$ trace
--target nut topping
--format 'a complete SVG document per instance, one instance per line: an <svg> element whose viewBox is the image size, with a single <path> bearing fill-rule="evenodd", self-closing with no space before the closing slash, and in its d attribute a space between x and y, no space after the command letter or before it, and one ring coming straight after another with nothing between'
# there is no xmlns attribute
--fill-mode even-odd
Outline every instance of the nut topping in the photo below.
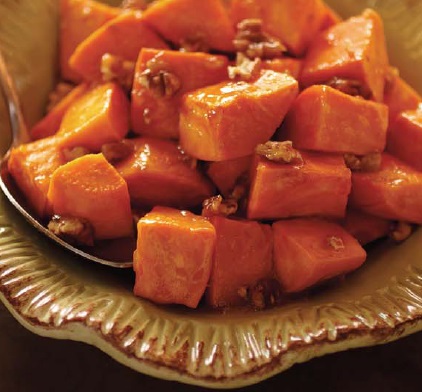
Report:
<svg viewBox="0 0 422 392"><path fill-rule="evenodd" d="M49 100L47 106L47 112L50 112L58 103L62 101L65 96L69 94L74 87L72 84L67 83L63 82L59 82L56 86L54 90L49 94Z"/></svg>
<svg viewBox="0 0 422 392"><path fill-rule="evenodd" d="M48 224L48 229L55 235L69 243L77 245L83 245L92 246L94 243L94 230L92 226L88 220L82 218L70 217L65 217L57 215L54 215Z"/></svg>
<svg viewBox="0 0 422 392"><path fill-rule="evenodd" d="M245 81L247 81L258 76L261 68L261 61L258 57L252 60L243 54L239 52L236 58L236 66L228 66L228 74L230 79L239 79Z"/></svg>
<svg viewBox="0 0 422 392"><path fill-rule="evenodd" d="M348 168L353 171L371 172L380 170L380 168L382 161L382 157L381 153L371 153L366 155L360 156L352 154L345 154L344 157L345 163Z"/></svg>
<svg viewBox="0 0 422 392"><path fill-rule="evenodd" d="M370 99L372 94L370 90L359 81L350 79L344 79L335 77L327 82L327 86L331 87L348 95L357 97L361 97L365 99Z"/></svg>
<svg viewBox="0 0 422 392"><path fill-rule="evenodd" d="M282 163L301 164L303 163L303 159L299 151L293 148L292 142L290 141L276 142L270 141L263 144L259 144L255 150L257 154L263 156L271 161Z"/></svg>
<svg viewBox="0 0 422 392"><path fill-rule="evenodd" d="M135 63L130 61L125 60L122 58L105 52L101 59L101 70L102 78L104 82L116 82L120 85L127 91L129 91L132 89L133 79L134 75Z"/></svg>
<svg viewBox="0 0 422 392"><path fill-rule="evenodd" d="M327 241L328 245L336 251L344 250L345 248L345 246L343 240L340 238L335 236L331 236L327 238Z"/></svg>
<svg viewBox="0 0 422 392"><path fill-rule="evenodd" d="M217 195L205 200L203 203L202 216L206 217L219 216L227 216L235 214L237 212L238 206L237 200L231 198L223 199L222 195Z"/></svg>
<svg viewBox="0 0 422 392"><path fill-rule="evenodd" d="M137 10L145 10L148 6L148 1L146 0L123 0L120 6L120 7L124 9Z"/></svg>
<svg viewBox="0 0 422 392"><path fill-rule="evenodd" d="M62 151L63 156L65 161L68 162L72 161L85 155L89 154L90 152L87 148L79 146L71 148L64 148Z"/></svg>
<svg viewBox="0 0 422 392"><path fill-rule="evenodd" d="M397 242L401 242L407 239L412 233L413 229L410 223L399 221L393 224L389 235L393 240Z"/></svg>
<svg viewBox="0 0 422 392"><path fill-rule="evenodd" d="M110 143L105 144L101 147L101 151L105 158L111 163L115 163L120 161L126 158L131 155L134 149L132 143L126 140L120 142Z"/></svg>
<svg viewBox="0 0 422 392"><path fill-rule="evenodd" d="M240 297L246 301L256 310L262 310L280 303L281 297L281 289L279 284L276 280L270 279L263 279L250 286L243 286L239 288L237 292Z"/></svg>

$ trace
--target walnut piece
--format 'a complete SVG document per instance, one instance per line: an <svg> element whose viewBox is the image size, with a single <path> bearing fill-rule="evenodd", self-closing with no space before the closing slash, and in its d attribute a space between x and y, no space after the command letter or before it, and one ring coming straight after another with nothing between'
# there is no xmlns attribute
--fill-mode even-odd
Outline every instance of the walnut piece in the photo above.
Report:
<svg viewBox="0 0 422 392"><path fill-rule="evenodd" d="M120 7L124 9L137 10L145 10L147 7L148 9L148 3L151 1L145 0L123 0L121 4L120 3Z"/></svg>
<svg viewBox="0 0 422 392"><path fill-rule="evenodd" d="M331 236L327 238L327 242L329 246L335 250L336 252L345 249L345 246L343 240L340 238L335 236Z"/></svg>
<svg viewBox="0 0 422 392"><path fill-rule="evenodd" d="M293 148L293 145L291 141L276 142L272 141L269 141L264 144L260 144L256 147L255 151L258 155L263 156L269 160L275 162L282 163L301 164L303 163L303 159L299 151Z"/></svg>
<svg viewBox="0 0 422 392"><path fill-rule="evenodd" d="M406 222L398 221L393 224L389 235L393 240L397 242L401 242L409 238L413 231L413 229L412 225Z"/></svg>
<svg viewBox="0 0 422 392"><path fill-rule="evenodd" d="M237 290L237 294L256 310L262 310L280 303L281 299L281 288L279 284L276 280L272 279L263 279L249 286L242 286Z"/></svg>
<svg viewBox="0 0 422 392"><path fill-rule="evenodd" d="M227 216L235 214L237 212L238 206L237 200L231 198L223 199L222 195L218 195L207 199L203 202L202 209L202 216L206 217L219 216Z"/></svg>
<svg viewBox="0 0 422 392"><path fill-rule="evenodd" d="M242 53L238 52L236 58L236 66L228 66L228 74L230 79L234 79L246 81L258 77L261 67L261 59L257 57L253 61Z"/></svg>
<svg viewBox="0 0 422 392"><path fill-rule="evenodd" d="M64 82L59 82L56 86L54 90L49 94L47 108L47 112L49 112L67 95L73 90L74 86L74 85Z"/></svg>
<svg viewBox="0 0 422 392"><path fill-rule="evenodd" d="M381 153L372 153L365 155L361 156L352 154L345 154L344 157L345 163L348 168L353 171L372 172L380 170L380 168L382 161L382 157Z"/></svg>
<svg viewBox="0 0 422 392"><path fill-rule="evenodd" d="M130 141L125 140L113 143L107 143L101 146L101 151L108 162L112 163L116 163L126 158L132 154L134 150L133 144Z"/></svg>
<svg viewBox="0 0 422 392"><path fill-rule="evenodd" d="M245 19L237 24L237 33L233 43L237 52L241 52L251 59L259 58L266 59L270 59L282 56L287 50L285 46L278 40L263 32L263 24L261 19Z"/></svg>
<svg viewBox="0 0 422 392"><path fill-rule="evenodd" d="M207 43L204 36L198 33L198 34L188 37L187 37L180 42L180 44L179 51L184 52L209 52L210 49Z"/></svg>
<svg viewBox="0 0 422 392"><path fill-rule="evenodd" d="M78 147L69 148L65 148L62 150L62 154L65 161L68 162L72 161L85 155L89 154L90 152L87 148L80 146L76 146Z"/></svg>
<svg viewBox="0 0 422 392"><path fill-rule="evenodd" d="M364 85L360 81L351 79L344 79L335 77L327 82L326 85L344 93L353 96L357 97L361 97L365 99L370 99L372 95L370 90Z"/></svg>
<svg viewBox="0 0 422 392"><path fill-rule="evenodd" d="M60 216L58 215L54 215L48 224L48 229L54 234L60 238L71 244L89 246L93 246L94 242L94 230L92 226L88 220L81 218Z"/></svg>
<svg viewBox="0 0 422 392"><path fill-rule="evenodd" d="M109 53L105 53L101 59L101 68L102 80L105 82L115 82L122 86L126 91L130 91L132 87L134 75L135 64L134 62L125 60L121 57L113 55Z"/></svg>

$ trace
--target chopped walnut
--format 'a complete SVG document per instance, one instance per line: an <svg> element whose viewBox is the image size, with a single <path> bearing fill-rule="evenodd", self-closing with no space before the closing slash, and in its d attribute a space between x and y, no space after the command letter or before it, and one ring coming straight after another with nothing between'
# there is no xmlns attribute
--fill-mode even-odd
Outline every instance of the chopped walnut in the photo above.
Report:
<svg viewBox="0 0 422 392"><path fill-rule="evenodd" d="M89 154L90 152L87 148L79 146L71 148L65 148L62 150L62 154L65 161L68 162L72 161L85 155Z"/></svg>
<svg viewBox="0 0 422 392"><path fill-rule="evenodd" d="M334 236L331 236L327 238L327 242L330 247L333 248L336 252L345 249L344 243L342 239L338 237Z"/></svg>
<svg viewBox="0 0 422 392"><path fill-rule="evenodd" d="M145 10L147 7L148 9L148 1L146 0L123 0L120 6L120 7L124 9L137 10Z"/></svg>
<svg viewBox="0 0 422 392"><path fill-rule="evenodd" d="M186 38L180 42L180 46L179 51L184 52L209 52L210 49L203 36L199 34L192 36Z"/></svg>
<svg viewBox="0 0 422 392"><path fill-rule="evenodd" d="M242 80L247 81L258 76L261 68L261 61L258 57L253 60L250 59L242 53L237 53L236 62L236 66L228 66L228 74L230 79L238 79Z"/></svg>
<svg viewBox="0 0 422 392"><path fill-rule="evenodd" d="M126 158L132 154L134 150L133 144L129 140L124 140L120 142L102 144L101 151L108 162L115 163L120 161Z"/></svg>
<svg viewBox="0 0 422 392"><path fill-rule="evenodd" d="M269 141L264 144L259 144L255 150L257 154L263 156L271 161L282 163L303 164L303 159L299 151L293 148L292 142L288 141L278 142Z"/></svg>
<svg viewBox="0 0 422 392"><path fill-rule="evenodd" d="M326 83L326 84L331 87L346 94L357 97L361 97L365 99L370 99L372 95L370 90L364 85L360 81L351 79L344 79L335 77Z"/></svg>
<svg viewBox="0 0 422 392"><path fill-rule="evenodd" d="M279 303L281 298L281 288L279 284L276 280L270 279L263 279L250 286L243 286L238 289L237 293L240 297L246 301L256 310L262 310L269 307L273 306Z"/></svg>
<svg viewBox="0 0 422 392"><path fill-rule="evenodd" d="M74 86L74 85L67 83L63 82L59 82L56 86L54 90L50 93L48 98L49 98L47 106L47 112L49 112L67 95L73 90Z"/></svg>
<svg viewBox="0 0 422 392"><path fill-rule="evenodd" d="M241 52L251 59L257 58L270 59L280 57L283 53L287 51L286 47L278 40L263 32L262 25L262 20L258 19L245 19L237 24L237 34L233 42L234 45L237 52Z"/></svg>
<svg viewBox="0 0 422 392"><path fill-rule="evenodd" d="M412 225L406 222L398 221L393 224L389 235L393 240L397 242L401 242L405 240L412 234L413 230L413 229Z"/></svg>
<svg viewBox="0 0 422 392"><path fill-rule="evenodd" d="M132 87L134 75L135 64L134 62L125 60L121 57L117 56L107 53L105 53L101 59L101 69L102 79L104 82L108 82L112 81L117 83L123 87L126 91L130 91Z"/></svg>
<svg viewBox="0 0 422 392"><path fill-rule="evenodd" d="M82 218L70 217L66 217L62 216L54 215L48 224L48 229L55 235L71 244L92 246L94 243L94 230L92 226L88 220Z"/></svg>
<svg viewBox="0 0 422 392"><path fill-rule="evenodd" d="M236 213L238 208L238 204L236 200L231 198L223 199L222 195L217 195L205 200L203 203L202 216L208 217L217 216L227 216L232 215Z"/></svg>
<svg viewBox="0 0 422 392"><path fill-rule="evenodd" d="M366 155L360 156L352 154L345 154L344 157L345 163L348 168L353 171L371 172L380 170L380 168L382 161L382 157L381 153L371 153Z"/></svg>

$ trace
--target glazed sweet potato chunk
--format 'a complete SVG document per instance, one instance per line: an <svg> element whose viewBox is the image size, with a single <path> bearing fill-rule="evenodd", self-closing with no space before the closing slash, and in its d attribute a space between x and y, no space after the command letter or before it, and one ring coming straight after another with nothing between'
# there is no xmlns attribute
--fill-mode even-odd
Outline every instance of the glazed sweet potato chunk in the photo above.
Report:
<svg viewBox="0 0 422 392"><path fill-rule="evenodd" d="M82 147L86 148L93 152L98 152L103 144L118 141L124 137L128 131L129 127L129 103L127 98L122 90L117 84L111 83L106 83L91 90L70 107L64 116L59 130L57 134L60 138L60 143L62 148Z"/></svg>
<svg viewBox="0 0 422 392"><path fill-rule="evenodd" d="M72 217L85 219L93 226L95 239L108 239L131 236L133 234L132 217L129 194L126 183L113 166L106 160L102 154L89 154L76 159L61 166L52 175L48 193L48 198L54 214L65 217Z"/></svg>
<svg viewBox="0 0 422 392"><path fill-rule="evenodd" d="M247 211L248 219L273 219L307 216L343 217L345 213L347 198L350 192L351 182L351 175L350 170L346 168L342 157L306 152L301 152L303 162L283 163L273 162L262 156L256 156L251 170L252 176Z"/></svg>
<svg viewBox="0 0 422 392"><path fill-rule="evenodd" d="M263 22L264 31L276 38L288 48L289 52L297 56L302 56L310 44L317 32L321 30L322 26L325 21L326 13L323 3L319 0L269 0L264 2L261 0L233 0L231 3L231 15L235 25L245 19L261 19Z"/></svg>
<svg viewBox="0 0 422 392"><path fill-rule="evenodd" d="M65 163L59 144L59 140L55 137L50 137L22 145L12 150L8 162L8 169L14 180L21 191L25 196L28 203L38 217L45 218L51 211L48 202L47 195L52 174L58 167Z"/></svg>
<svg viewBox="0 0 422 392"><path fill-rule="evenodd" d="M252 154L257 144L265 142L273 135L280 124L298 92L298 85L296 80L290 76L265 69L257 80L251 83L242 81L236 82L226 82L200 89L186 95L181 106L180 121L180 139L181 145L186 152L199 159L210 161L229 160Z"/></svg>
<svg viewBox="0 0 422 392"><path fill-rule="evenodd" d="M160 48L164 49L168 48L165 42L153 31L146 25L140 12L129 12L127 11L109 22L94 32L88 37L76 48L69 61L71 68L86 80L92 81L98 81L102 79L101 68L101 60L103 55L107 53L129 61L135 62L139 52L143 47Z"/></svg>
<svg viewBox="0 0 422 392"><path fill-rule="evenodd" d="M207 51L207 49L214 49L222 51L233 51L233 46L234 30L224 6L220 0L162 0L153 4L143 13L143 17L146 22L161 35L166 39L181 47L196 47L200 51Z"/></svg>
<svg viewBox="0 0 422 392"><path fill-rule="evenodd" d="M363 155L373 152L381 152L385 149L388 123L388 108L383 104L377 103L354 97L327 86L317 85L304 90L295 101L286 118L279 138L293 141L295 148L327 152L350 153Z"/></svg>
<svg viewBox="0 0 422 392"><path fill-rule="evenodd" d="M375 172L354 172L352 176L352 191L350 197L350 205L353 207L373 215L387 219L416 223L422 224L422 173L418 171L390 155L386 153L383 153L381 169Z"/></svg>
<svg viewBox="0 0 422 392"><path fill-rule="evenodd" d="M279 221L273 224L274 246L274 264L275 273L285 292L293 293L301 291L327 279L352 271L362 265L366 258L366 252L352 236L339 225L322 220L298 219L294 220Z"/></svg>
<svg viewBox="0 0 422 392"><path fill-rule="evenodd" d="M134 152L127 158L116 164L116 168L128 184L129 191L133 205L148 207L156 205L183 208L193 208L201 205L204 200L212 196L214 189L210 182L196 167L196 161L182 152L175 142L151 138L138 138L127 141L133 145Z"/></svg>
<svg viewBox="0 0 422 392"><path fill-rule="evenodd" d="M387 149L391 154L420 171L422 171L422 104L418 110L412 110L401 112L392 123L389 128L387 140Z"/></svg>
<svg viewBox="0 0 422 392"><path fill-rule="evenodd" d="M118 8L109 6L93 0L60 0L60 42L59 46L61 75L65 80L69 80L77 83L82 80L81 76L70 67L69 60L77 46L92 33L107 22L116 17L122 11Z"/></svg>
<svg viewBox="0 0 422 392"><path fill-rule="evenodd" d="M182 304L192 308L196 308L205 291L209 280L216 237L215 230L211 223L203 217L197 216L189 212L160 207L155 207L152 211L138 221L138 234L137 247L134 253L134 268L136 275L134 290L135 295L147 298L157 303L165 303Z"/></svg>
<svg viewBox="0 0 422 392"><path fill-rule="evenodd" d="M361 16L353 17L335 25L321 33L313 42L305 58L300 81L305 86L320 83L325 83L336 77L359 81L370 92L370 96L377 102L382 102L384 93L385 77L387 71L388 61L382 20L374 10L365 10Z"/></svg>
<svg viewBox="0 0 422 392"><path fill-rule="evenodd" d="M216 230L216 242L213 263L210 280L206 295L207 302L213 307L232 306L245 304L246 299L241 294L242 289L246 290L259 281L270 277L272 270L272 250L273 244L271 227L257 222L238 220L231 220L224 217L215 216L210 220Z"/></svg>
<svg viewBox="0 0 422 392"><path fill-rule="evenodd" d="M270 69L276 72L285 73L290 74L293 78L298 79L300 74L303 61L300 59L286 57L284 58L279 58L264 60L262 63L262 69Z"/></svg>
<svg viewBox="0 0 422 392"><path fill-rule="evenodd" d="M136 65L134 83L132 92L131 115L133 129L136 133L148 136L177 139L179 135L179 110L182 96L186 93L199 88L215 84L228 79L227 69L228 61L225 56L211 55L204 53L189 53L149 49L143 49L140 54Z"/></svg>

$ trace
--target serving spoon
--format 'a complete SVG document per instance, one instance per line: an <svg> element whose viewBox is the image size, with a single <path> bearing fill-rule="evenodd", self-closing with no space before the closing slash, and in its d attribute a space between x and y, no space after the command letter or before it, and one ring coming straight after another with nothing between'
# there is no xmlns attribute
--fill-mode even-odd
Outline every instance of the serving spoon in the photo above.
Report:
<svg viewBox="0 0 422 392"><path fill-rule="evenodd" d="M131 268L133 264L126 256L131 253L131 248L134 242L128 239L104 241L86 251L78 248L65 241L57 236L49 230L35 217L30 213L28 208L24 204L22 196L13 182L7 168L7 163L9 158L10 152L13 148L30 141L29 134L25 122L20 102L14 82L7 68L4 58L0 52L0 87L6 102L12 135L12 140L8 150L0 161L0 188L11 203L23 216L32 226L62 247L87 260L93 262L116 268ZM107 258L104 258L105 253Z"/></svg>

